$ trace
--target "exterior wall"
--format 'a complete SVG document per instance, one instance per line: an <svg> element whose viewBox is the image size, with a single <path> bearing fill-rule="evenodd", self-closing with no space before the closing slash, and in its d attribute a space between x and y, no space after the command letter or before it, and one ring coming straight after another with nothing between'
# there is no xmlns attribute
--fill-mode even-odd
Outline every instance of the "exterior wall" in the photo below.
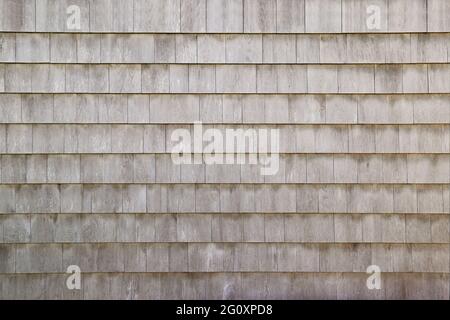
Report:
<svg viewBox="0 0 450 320"><path fill-rule="evenodd" d="M0 299L450 299L450 57L450 2L443 0L0 0ZM205 129L280 129L279 171L273 176L260 175L261 164L175 164L171 158L171 132L182 127L193 132L195 121L201 121ZM78 265L82 271L80 291L66 288L67 266ZM373 264L381 269L381 290L368 290L366 269ZM366 23L370 4L380 7L380 27L372 31ZM67 7L75 4L80 10L80 29L69 29Z"/></svg>

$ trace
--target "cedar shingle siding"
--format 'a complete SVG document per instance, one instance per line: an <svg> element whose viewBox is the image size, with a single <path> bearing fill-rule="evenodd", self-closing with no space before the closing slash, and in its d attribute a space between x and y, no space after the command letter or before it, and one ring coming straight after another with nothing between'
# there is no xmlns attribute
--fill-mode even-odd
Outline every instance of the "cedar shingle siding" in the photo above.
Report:
<svg viewBox="0 0 450 320"><path fill-rule="evenodd" d="M0 299L312 299L366 299L449 298L450 272L450 69L450 0L0 0ZM261 164L175 164L171 157L171 133L180 127L192 131L196 121L225 134L227 129L280 129L279 168L275 175L260 175ZM381 290L368 290L366 269L373 264L381 269ZM66 284L70 264L81 267L81 290L69 290ZM374 4L379 10L379 28L368 29ZM73 11L67 11L72 4L79 8L79 28L71 28Z"/></svg>

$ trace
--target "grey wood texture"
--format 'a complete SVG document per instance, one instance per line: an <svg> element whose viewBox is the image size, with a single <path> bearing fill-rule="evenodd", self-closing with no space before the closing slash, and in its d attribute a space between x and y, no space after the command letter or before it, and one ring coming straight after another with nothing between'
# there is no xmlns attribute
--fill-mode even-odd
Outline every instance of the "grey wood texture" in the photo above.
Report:
<svg viewBox="0 0 450 320"><path fill-rule="evenodd" d="M450 25L450 1L441 0L0 0L0 299L450 299ZM278 129L280 134L279 170L272 177L259 174L263 164L175 164L171 158L173 129L185 128L193 134L196 121L223 134L230 129ZM373 264L381 269L381 290L368 290L366 269ZM66 285L69 265L78 265L81 270L81 290L69 290ZM71 4L79 9L79 29L68 24ZM374 7L379 9L379 28L374 29L366 22ZM243 153L254 152L247 145Z"/></svg>

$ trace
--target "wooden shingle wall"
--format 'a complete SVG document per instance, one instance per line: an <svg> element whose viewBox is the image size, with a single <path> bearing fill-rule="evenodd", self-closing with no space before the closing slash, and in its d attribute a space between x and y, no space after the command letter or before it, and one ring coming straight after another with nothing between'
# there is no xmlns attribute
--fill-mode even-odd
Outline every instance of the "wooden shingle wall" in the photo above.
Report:
<svg viewBox="0 0 450 320"><path fill-rule="evenodd" d="M0 0L0 299L98 299L105 298L128 299L450 299L450 1L441 0ZM275 128L280 130L280 165L274 176L260 176L258 165L240 164L214 165L174 164L170 155L173 145L169 136L177 127L192 130L195 120L215 129ZM67 266L78 265L82 272L80 291L66 288ZM368 290L366 269L373 264L381 269L381 290ZM67 8L75 4L80 10L79 29L69 29ZM368 7L375 5L380 9L379 29L368 29Z"/></svg>

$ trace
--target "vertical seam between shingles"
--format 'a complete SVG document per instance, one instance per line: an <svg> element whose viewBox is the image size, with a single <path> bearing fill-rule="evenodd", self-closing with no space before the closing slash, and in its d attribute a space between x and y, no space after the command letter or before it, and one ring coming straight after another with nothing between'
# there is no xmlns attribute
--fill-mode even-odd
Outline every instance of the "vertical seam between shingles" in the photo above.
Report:
<svg viewBox="0 0 450 320"><path fill-rule="evenodd" d="M296 34L294 35L295 39L295 63L298 63L298 34Z"/></svg>
<svg viewBox="0 0 450 320"><path fill-rule="evenodd" d="M205 0L205 27L204 25L205 29L204 28L205 32L206 34L208 31L208 13L207 15L208 11L208 2L209 1Z"/></svg>
<svg viewBox="0 0 450 320"><path fill-rule="evenodd" d="M389 12L390 8L390 4L389 0L387 0L386 3L386 23L387 21L386 27L386 31L389 32L390 26L390 16Z"/></svg>
<svg viewBox="0 0 450 320"><path fill-rule="evenodd" d="M213 242L213 218L214 220L213 215L210 214L210 240L211 238L210 242ZM220 198L220 188L219 190L219 200Z"/></svg>
<svg viewBox="0 0 450 320"><path fill-rule="evenodd" d="M107 67L108 73L108 77L107 75L108 80L107 82L108 88L108 92L111 93L111 69L112 65L110 64L109 63Z"/></svg>
<svg viewBox="0 0 450 320"><path fill-rule="evenodd" d="M49 178L48 174L49 170L49 166L48 161L49 156L47 154L45 159L46 171L46 181L48 184ZM60 211L58 212L63 212L61 211L62 207L61 192L61 186L59 186L60 198L59 205L60 203Z"/></svg>
<svg viewBox="0 0 450 320"><path fill-rule="evenodd" d="M34 133L35 125L33 124L31 124L31 150L33 153L34 149Z"/></svg>
<svg viewBox="0 0 450 320"><path fill-rule="evenodd" d="M61 272L64 272L64 244L62 243L60 244L61 248Z"/></svg>
<svg viewBox="0 0 450 320"><path fill-rule="evenodd" d="M242 33L245 33L245 1L247 0L242 0Z"/></svg>
<svg viewBox="0 0 450 320"><path fill-rule="evenodd" d="M303 0L303 20L304 18L303 23L303 29L306 34L306 1L308 0Z"/></svg>
<svg viewBox="0 0 450 320"><path fill-rule="evenodd" d="M278 33L278 0L275 0L275 32Z"/></svg>
<svg viewBox="0 0 450 320"><path fill-rule="evenodd" d="M75 60L78 64L79 62L79 53L78 42L78 38L81 37L80 33L79 35L74 35L75 43L75 51L76 49L75 56Z"/></svg>
<svg viewBox="0 0 450 320"><path fill-rule="evenodd" d="M195 37L196 53L196 55L195 60L198 65L198 59L199 61L198 56L199 58L198 47L198 36L196 33ZM190 67L189 68L190 70Z"/></svg>
<svg viewBox="0 0 450 320"><path fill-rule="evenodd" d="M30 238L30 242L32 242L32 236L31 221L31 214L28 214L28 221L30 233L29 240Z"/></svg>
<svg viewBox="0 0 450 320"><path fill-rule="evenodd" d="M52 61L51 47L52 39L52 34L48 33L47 36L48 34L48 63L51 63Z"/></svg>
<svg viewBox="0 0 450 320"><path fill-rule="evenodd" d="M410 183L409 179L410 181L409 176L409 161L410 163L409 155L407 155L405 156L406 160L406 183L408 184Z"/></svg>
<svg viewBox="0 0 450 320"><path fill-rule="evenodd" d="M53 93L51 96L52 110L52 120L54 123L55 119L55 101Z"/></svg>
<svg viewBox="0 0 450 320"><path fill-rule="evenodd" d="M214 70L214 92L217 93L217 65L215 65L213 66Z"/></svg>
<svg viewBox="0 0 450 320"><path fill-rule="evenodd" d="M402 88L401 87L402 91L401 94L405 94L405 66L402 64L399 69L401 68L402 82L401 84Z"/></svg>
<svg viewBox="0 0 450 320"><path fill-rule="evenodd" d="M415 213L418 214L419 212L419 196L417 186L416 184L414 187L416 195L416 206Z"/></svg>
<svg viewBox="0 0 450 320"><path fill-rule="evenodd" d="M176 65L177 62L177 43L176 39L177 35L172 35L174 40L174 59ZM182 37L185 35L181 35Z"/></svg>
<svg viewBox="0 0 450 320"><path fill-rule="evenodd" d="M14 272L16 275L17 271L17 244L13 244L14 258Z"/></svg>
<svg viewBox="0 0 450 320"><path fill-rule="evenodd" d="M91 10L90 3L91 5L90 1L87 1L88 9L88 21L87 25L88 27L88 31L91 31Z"/></svg>
<svg viewBox="0 0 450 320"><path fill-rule="evenodd" d="M335 222L336 215L337 214L333 213L333 242L336 243L336 220ZM350 217L351 219L351 216Z"/></svg>
<svg viewBox="0 0 450 320"><path fill-rule="evenodd" d="M407 216L404 212L402 215L403 217L403 221L405 233L404 243L406 244L408 243L407 228Z"/></svg>
<svg viewBox="0 0 450 320"><path fill-rule="evenodd" d="M134 33L135 29L135 0L132 0L132 23L131 27L133 28L131 28Z"/></svg>

